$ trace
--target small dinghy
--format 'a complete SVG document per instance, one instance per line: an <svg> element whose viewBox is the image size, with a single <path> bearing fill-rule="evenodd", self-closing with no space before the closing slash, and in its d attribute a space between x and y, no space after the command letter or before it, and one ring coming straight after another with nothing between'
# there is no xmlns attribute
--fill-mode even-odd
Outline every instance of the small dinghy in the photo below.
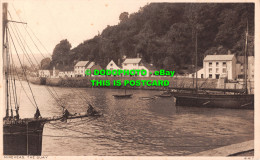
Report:
<svg viewBox="0 0 260 160"><path fill-rule="evenodd" d="M112 95L116 98L131 98L132 96L132 94L126 94L122 95Z"/></svg>
<svg viewBox="0 0 260 160"><path fill-rule="evenodd" d="M126 88L125 90L125 94L120 94L112 95L116 98L131 98L133 94L126 94Z"/></svg>
<svg viewBox="0 0 260 160"><path fill-rule="evenodd" d="M147 100L151 100L156 98L154 97L141 97L138 99Z"/></svg>

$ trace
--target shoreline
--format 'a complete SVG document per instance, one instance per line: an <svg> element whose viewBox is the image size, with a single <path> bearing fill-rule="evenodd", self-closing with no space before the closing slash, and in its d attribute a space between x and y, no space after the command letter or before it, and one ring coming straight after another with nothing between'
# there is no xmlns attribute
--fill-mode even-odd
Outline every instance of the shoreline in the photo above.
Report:
<svg viewBox="0 0 260 160"><path fill-rule="evenodd" d="M86 88L100 88L121 89L133 89L154 90L164 90L178 88L183 88L192 89L193 87L193 79L191 78L175 77L83 77L61 78L47 78L33 77L29 77L28 79L30 83L40 85L54 86L63 87ZM150 81L157 80L168 80L169 82L169 86L133 86L128 85L124 86L123 83L124 80L152 80ZM201 88L213 88L211 89L217 88L218 82L218 80L214 79L199 79L198 82L198 87ZM91 80L109 80L111 85L109 86L92 86ZM114 80L120 80L122 85L120 86L114 86L112 85ZM195 82L194 80L194 84L195 86Z"/></svg>
<svg viewBox="0 0 260 160"><path fill-rule="evenodd" d="M254 156L254 140L250 140L241 143L237 143L222 147L214 149L208 150L193 154L189 155L190 156L223 156L227 157L234 156Z"/></svg>

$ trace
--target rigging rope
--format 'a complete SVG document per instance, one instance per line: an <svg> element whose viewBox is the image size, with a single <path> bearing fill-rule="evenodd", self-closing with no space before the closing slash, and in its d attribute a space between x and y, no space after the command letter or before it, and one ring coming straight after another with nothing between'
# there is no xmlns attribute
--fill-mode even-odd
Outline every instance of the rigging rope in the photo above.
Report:
<svg viewBox="0 0 260 160"><path fill-rule="evenodd" d="M27 97L31 103L32 105L36 107L35 105L30 98L25 89L19 77L19 75L16 69L17 68L14 69L16 74L17 76L18 74L17 78L18 76L18 81L20 82L21 86ZM12 60L13 65L14 63L13 58ZM13 66L15 67L15 65ZM21 89L21 91L22 91L22 90Z"/></svg>
<svg viewBox="0 0 260 160"><path fill-rule="evenodd" d="M21 49L25 54L24 55L26 56L27 60L32 67L33 67L33 63L31 59L27 54L27 52L23 49L24 48L20 46L22 46L18 40L17 39L16 35L13 30L11 24L9 28L8 26L8 31L9 29L10 28L13 33L14 37L16 40Z"/></svg>
<svg viewBox="0 0 260 160"><path fill-rule="evenodd" d="M20 42L19 44L20 48L24 51L26 56L27 59L29 63L31 62L32 67L33 65L33 63L29 56L29 55L26 50L24 50L23 49L23 48L26 49L25 48L22 44L23 47L24 48L21 47ZM50 89L47 89L48 93L49 91L50 93L53 97L54 99L58 104L58 105L62 106L60 103L58 103L59 100L55 96ZM17 38L11 26L11 29L16 39L17 39ZM35 59L37 64L40 66L37 60ZM16 30L17 37L18 36L19 37L18 33ZM57 97L58 95L55 91L54 89L54 92L56 93ZM26 44L28 48L30 47ZM20 33L19 29L17 29L19 32ZM20 40L21 42L21 39L19 38ZM29 49L30 51L32 50L30 49ZM46 88L48 87L46 86L45 86ZM65 107L61 107L63 108ZM18 40L17 41L18 43ZM22 64L21 65L22 67Z"/></svg>
<svg viewBox="0 0 260 160"><path fill-rule="evenodd" d="M33 39L31 35L28 31L24 25L23 26L27 34L29 35L30 39L33 43L42 56L45 58L45 57L36 44ZM59 104L58 101L60 99L57 93L53 87L52 88L55 94L54 95L50 89L47 89L50 93L53 97L55 101ZM46 48L35 34L31 28L27 25L26 24L31 31L33 35L42 46L49 55L52 56L47 50ZM79 90L79 95L77 92L70 88L71 90L72 91L80 97L81 99L87 101L85 102L89 101L83 96L82 95L80 91ZM20 22L21 21L21 17L16 13L19 18ZM64 108L64 104L62 105L60 104L61 107ZM12 5L14 9L15 9L14 5ZM30 47L26 44L28 48ZM56 95L57 97L54 96ZM47 86L45 87L47 88ZM10 16L11 18L11 15ZM19 32L19 29L18 30Z"/></svg>
<svg viewBox="0 0 260 160"><path fill-rule="evenodd" d="M25 71L24 67L23 67L19 56L15 45L11 34L9 28L7 28L7 30L10 36L12 42L14 46L15 50L16 53L18 58L21 65L21 67L22 69L27 82L32 95L36 108L38 109L38 107L33 93L30 85Z"/></svg>
<svg viewBox="0 0 260 160"><path fill-rule="evenodd" d="M13 24L14 28L14 30L15 30L18 37L23 47L27 54L28 54L28 53L24 45L23 44L23 43L24 42L29 50L34 59L36 62L37 64L38 62L36 58L35 58L34 54L31 53L33 53L27 44L25 40L19 30L17 26L15 25L17 24ZM19 35L21 35L22 38L21 39ZM22 43L22 39L24 41ZM29 58L29 55L28 56Z"/></svg>
<svg viewBox="0 0 260 160"><path fill-rule="evenodd" d="M13 76L13 83L12 87L14 87L13 93L15 98L15 108L17 111L18 101L17 103L18 99L17 101L17 95L15 81L14 71L15 67L14 69L14 63L11 63L13 62L13 58L11 53L12 53L10 46L9 47L9 56L10 54L9 58L9 62L11 70L12 71L11 76ZM11 61L12 59L12 62Z"/></svg>

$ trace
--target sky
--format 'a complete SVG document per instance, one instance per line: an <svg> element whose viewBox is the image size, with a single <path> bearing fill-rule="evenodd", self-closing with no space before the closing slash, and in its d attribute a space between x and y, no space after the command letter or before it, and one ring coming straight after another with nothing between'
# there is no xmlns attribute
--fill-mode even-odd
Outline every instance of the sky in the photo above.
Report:
<svg viewBox="0 0 260 160"><path fill-rule="evenodd" d="M66 39L70 42L73 48L75 47L84 41L92 38L104 29L109 25L111 26L119 23L119 15L123 12L127 12L130 14L138 11L142 7L150 2L147 0L140 0L136 1L130 0L54 0L41 0L37 1L29 0L8 0L8 8L13 20L26 22L28 25L21 26L24 24L10 24L12 25L16 25L19 29L25 40L31 48L32 52L35 54L39 53L38 49L34 45L30 38L26 32L25 27L33 37L33 32L44 46L46 50L39 44L35 38L35 43L39 46L39 50L45 55L47 51L52 54L54 48L61 40Z"/></svg>

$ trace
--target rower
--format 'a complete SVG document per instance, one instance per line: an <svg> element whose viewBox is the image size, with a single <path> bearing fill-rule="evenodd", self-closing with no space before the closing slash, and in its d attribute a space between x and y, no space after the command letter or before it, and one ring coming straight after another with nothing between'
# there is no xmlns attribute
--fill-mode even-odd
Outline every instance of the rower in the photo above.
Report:
<svg viewBox="0 0 260 160"><path fill-rule="evenodd" d="M68 119L68 117L70 114L68 110L66 108L63 113L63 117L64 119Z"/></svg>
<svg viewBox="0 0 260 160"><path fill-rule="evenodd" d="M98 113L93 107L90 103L87 111L87 114L92 116Z"/></svg>

